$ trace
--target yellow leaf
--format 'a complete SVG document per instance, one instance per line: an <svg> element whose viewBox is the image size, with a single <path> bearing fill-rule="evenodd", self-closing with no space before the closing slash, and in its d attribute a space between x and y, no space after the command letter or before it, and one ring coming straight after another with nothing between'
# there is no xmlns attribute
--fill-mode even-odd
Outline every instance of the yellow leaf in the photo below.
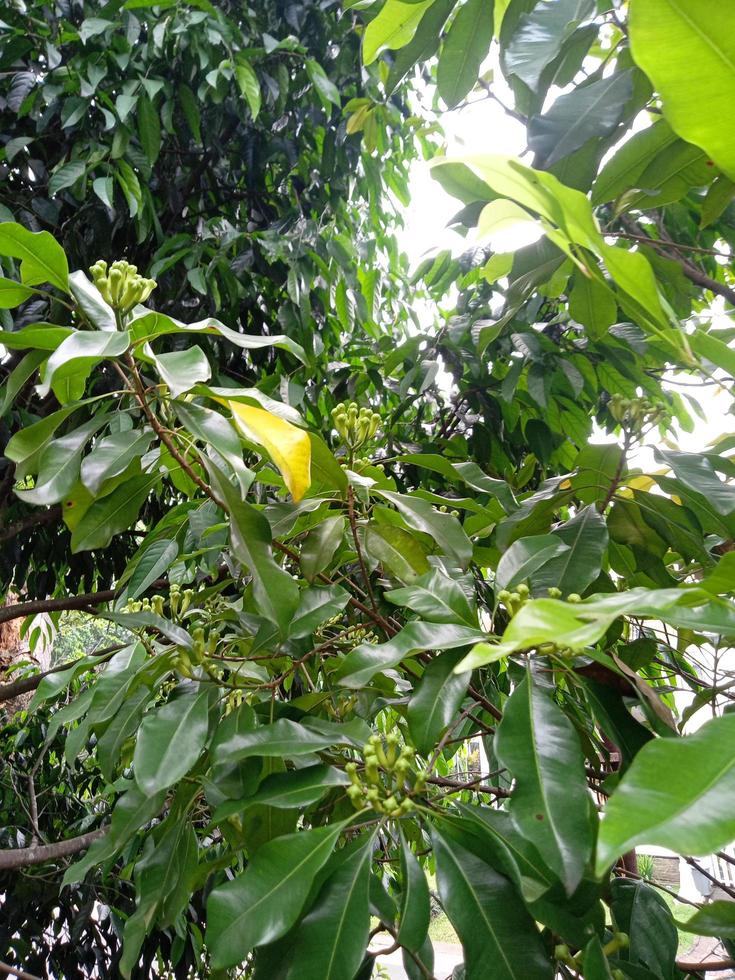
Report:
<svg viewBox="0 0 735 980"><path fill-rule="evenodd" d="M227 404L245 436L265 449L281 473L294 501L299 502L311 484L311 443L307 433L285 420L264 409L228 400Z"/></svg>
<svg viewBox="0 0 735 980"><path fill-rule="evenodd" d="M651 477L647 475L639 475L631 478L626 481L627 486L632 489L647 492L655 485L655 480Z"/></svg>

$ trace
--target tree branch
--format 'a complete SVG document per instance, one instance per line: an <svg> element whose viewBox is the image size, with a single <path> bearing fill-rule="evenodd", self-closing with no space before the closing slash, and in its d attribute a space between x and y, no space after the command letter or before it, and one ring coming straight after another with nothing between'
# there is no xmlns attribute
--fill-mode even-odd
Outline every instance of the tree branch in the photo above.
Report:
<svg viewBox="0 0 735 980"><path fill-rule="evenodd" d="M55 505L46 510L36 510L13 523L9 524L0 531L0 543L11 539L29 528L41 525L51 524L60 518L61 514L61 509L60 505Z"/></svg>
<svg viewBox="0 0 735 980"><path fill-rule="evenodd" d="M67 661L40 673L5 684L0 685L0 702L10 700L37 688L45 677L73 666L74 661ZM104 662L102 658L112 655L123 648L123 644L118 644L103 649L92 656L98 657L97 664Z"/></svg>
<svg viewBox="0 0 735 980"><path fill-rule="evenodd" d="M0 960L0 974L8 975L18 978L18 980L41 980L41 978L29 973L18 967L15 967Z"/></svg>
<svg viewBox="0 0 735 980"><path fill-rule="evenodd" d="M96 840L107 833L107 828L100 829L72 838L52 844L18 849L0 850L0 871L13 870L32 866L76 854L86 849Z"/></svg>

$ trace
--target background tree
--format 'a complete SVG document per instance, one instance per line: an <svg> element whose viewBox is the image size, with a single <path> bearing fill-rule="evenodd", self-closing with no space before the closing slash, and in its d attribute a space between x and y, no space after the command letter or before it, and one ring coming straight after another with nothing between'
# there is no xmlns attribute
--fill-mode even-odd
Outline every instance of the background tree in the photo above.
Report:
<svg viewBox="0 0 735 980"><path fill-rule="evenodd" d="M35 689L31 710L4 729L2 946L5 959L38 973L74 976L76 947L84 967L129 976L369 977L380 953L368 949L371 914L401 949L409 977L434 977L426 868L435 870L440 900L462 943L467 980L565 976L678 979L700 969L677 959L677 927L658 891L637 876L631 850L643 842L672 848L693 862L733 840L734 732L727 655L735 635L733 443L727 435L700 453L679 451L675 435L698 408L668 381L731 387L735 366L730 331L713 326L713 303L731 305L733 141L722 131L723 103L732 93L735 15L704 2L686 19L666 0L633 0L628 6L522 0L499 3L389 0L361 7L362 58L372 81L345 93L345 132L363 134L357 184L370 192L368 209L344 205L343 224L324 231L324 254L348 227L391 252L376 179L395 184L413 133L436 129L430 109L400 122L395 105L415 76L432 81L446 106L497 92L480 72L491 45L514 94L511 112L527 124L532 159L436 157L433 173L461 205L454 225L480 236L464 256L438 255L417 271L416 283L452 309L431 328L402 329L401 265L382 273L369 249L360 258L347 304L320 251L308 252L314 278L302 286L285 273L292 313L320 305L322 318L258 335L232 329L223 310L171 310L169 294L110 251L89 270L71 273L63 246L16 223L0 224L7 308L21 310L0 341L23 356L6 384L9 405L24 386L34 400L16 410L4 456L13 464L13 492L26 508L61 508L73 554L112 555L130 531L138 547L108 591L15 603L0 612L0 622L50 609L91 609L134 634L134 641L4 685L0 698ZM697 910L686 929L721 938L733 954L735 904L719 901ZM544 234L535 245L499 256L483 246L483 237L510 222L534 223ZM482 740L487 764L476 778L453 770L458 751ZM52 322L22 320L39 289ZM203 7L198 39L221 25L221 15ZM249 351L244 385L232 358L236 348ZM691 735L683 729L701 710L709 720ZM675 689L690 691L690 705L678 715ZM271 291L248 299L270 311ZM655 466L633 450L653 446Z"/></svg>

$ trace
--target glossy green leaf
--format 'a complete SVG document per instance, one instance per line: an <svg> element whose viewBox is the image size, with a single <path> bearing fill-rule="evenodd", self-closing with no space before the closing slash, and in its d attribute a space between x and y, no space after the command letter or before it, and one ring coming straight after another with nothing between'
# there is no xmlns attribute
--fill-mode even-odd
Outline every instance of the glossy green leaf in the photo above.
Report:
<svg viewBox="0 0 735 980"><path fill-rule="evenodd" d="M466 567L472 555L472 545L458 520L450 514L440 512L422 498L381 490L380 494L396 507L409 527L428 534L434 539L443 552L456 560L462 568Z"/></svg>
<svg viewBox="0 0 735 980"><path fill-rule="evenodd" d="M735 96L735 11L712 2L704 2L692 7L681 0L632 0L630 7L630 40L633 57L650 78L663 100L664 115L672 127L683 139L701 146L728 177L735 180L735 150L722 123Z"/></svg>
<svg viewBox="0 0 735 980"><path fill-rule="evenodd" d="M200 693L188 692L147 714L141 725L136 744L133 762L133 768L136 782L143 791L151 795L174 784L190 770L202 752L206 740L208 725L208 697L206 692Z"/></svg>
<svg viewBox="0 0 735 980"><path fill-rule="evenodd" d="M301 549L301 568L304 575L309 581L313 581L316 576L328 567L337 551L344 537L345 521L343 516L335 515L324 520L308 535Z"/></svg>
<svg viewBox="0 0 735 980"><path fill-rule="evenodd" d="M735 758L731 750L735 735L735 715L729 714L709 721L695 734L675 739L659 739L643 747L606 806L600 830L597 851L597 871L602 874L618 856L638 844L656 844L683 854L702 854L718 849L731 841L733 830L731 801L735 792Z"/></svg>
<svg viewBox="0 0 735 980"><path fill-rule="evenodd" d="M362 961L367 944L370 922L368 897L370 868L374 839L373 835L368 835L364 844L345 860L327 880L320 891L313 906L301 922L293 938L293 946L296 951L293 965L286 976L292 980L338 980L354 977Z"/></svg>
<svg viewBox="0 0 735 980"><path fill-rule="evenodd" d="M180 395L190 390L199 382L206 382L211 376L211 368L206 356L198 344L184 350L160 354L154 358L157 369L162 379L168 386L172 397L176 398Z"/></svg>
<svg viewBox="0 0 735 980"><path fill-rule="evenodd" d="M453 671L462 655L446 653L434 659L427 665L408 702L407 719L412 740L418 751L425 755L429 755L439 740L443 732L455 717L465 696L470 678L470 673L458 674Z"/></svg>
<svg viewBox="0 0 735 980"><path fill-rule="evenodd" d="M231 517L230 532L233 551L238 560L250 569L253 576L253 587L256 599L263 613L276 624L285 636L288 632L293 614L299 604L299 589L293 578L276 563L272 553L272 534L266 518L250 504L242 501L238 492L215 464L208 461L207 466L218 493L227 505Z"/></svg>
<svg viewBox="0 0 735 980"><path fill-rule="evenodd" d="M571 723L549 695L529 673L516 689L507 703L495 739L494 747L499 761L511 771L516 781L511 803L511 813L522 834L532 842L549 866L565 885L567 894L571 894L579 883L591 853L593 840L590 819L590 798L587 790L583 756L578 735Z"/></svg>
<svg viewBox="0 0 735 980"><path fill-rule="evenodd" d="M503 51L505 73L518 76L533 90L537 90L544 69L558 56L564 42L580 24L586 21L594 12L594 3L589 0L557 0L553 4L544 3L528 4L529 12L525 14Z"/></svg>
<svg viewBox="0 0 735 980"><path fill-rule="evenodd" d="M371 522L365 530L364 547L370 556L382 563L388 573L403 582L411 583L430 569L426 552L419 542L408 532L401 528L387 525L378 525Z"/></svg>
<svg viewBox="0 0 735 980"><path fill-rule="evenodd" d="M583 963L585 980L613 980L613 975L609 964L601 943L597 937L592 937L585 947Z"/></svg>
<svg viewBox="0 0 735 980"><path fill-rule="evenodd" d="M112 433L95 443L93 448L83 461L81 467L81 481L93 495L97 494L105 481L124 472L132 460L141 456L147 451L153 438L152 430L145 428L140 430L132 429Z"/></svg>
<svg viewBox="0 0 735 980"><path fill-rule="evenodd" d="M84 162L80 160L67 163L54 171L49 180L48 187L48 195L52 198L61 191L74 185L79 179L83 177L86 171L86 166Z"/></svg>
<svg viewBox="0 0 735 980"><path fill-rule="evenodd" d="M161 127L158 113L149 96L142 91L137 100L137 113L138 131L141 145L149 164L154 165L161 151Z"/></svg>
<svg viewBox="0 0 735 980"><path fill-rule="evenodd" d="M33 290L14 280L0 277L0 309L11 309L23 303L34 294Z"/></svg>
<svg viewBox="0 0 735 980"><path fill-rule="evenodd" d="M97 289L82 271L75 271L69 275L69 285L71 293L88 320L97 330L112 332L117 330L117 325L113 309L107 304Z"/></svg>
<svg viewBox="0 0 735 980"><path fill-rule="evenodd" d="M214 888L208 899L206 942L211 951L213 968L220 969L233 966L242 961L255 946L274 941L286 933L298 917L309 893L314 877L330 857L344 825L338 825L303 831L278 838L263 845L256 853L243 874Z"/></svg>
<svg viewBox="0 0 735 980"><path fill-rule="evenodd" d="M0 255L10 256L21 260L21 278L23 283L30 285L49 283L64 292L68 292L68 264L64 251L49 232L45 231L34 233L29 231L21 225L13 222L0 223Z"/></svg>
<svg viewBox="0 0 735 980"><path fill-rule="evenodd" d="M704 456L692 453L684 453L655 449L656 459L670 466L677 478L690 489L704 496L712 507L720 514L727 515L735 513L735 486L720 479L710 461Z"/></svg>
<svg viewBox="0 0 735 980"><path fill-rule="evenodd" d="M732 901L722 900L716 900L699 909L687 921L677 921L677 926L679 930L700 935L717 937L721 939L735 939L735 905Z"/></svg>
<svg viewBox="0 0 735 980"><path fill-rule="evenodd" d="M580 87L565 95L561 95L543 115L533 117L529 124L529 147L536 154L535 166L548 168L581 147L590 139L600 139L613 132L622 118L625 107L633 93L632 71L624 71Z"/></svg>
<svg viewBox="0 0 735 980"><path fill-rule="evenodd" d="M410 848L403 833L400 837L401 856L400 862L402 889L400 905L400 916L397 940L400 945L417 954L423 946L427 937L431 915L429 890L426 875Z"/></svg>
<svg viewBox="0 0 735 980"><path fill-rule="evenodd" d="M253 121L257 120L262 102L260 83L253 67L245 56L239 56L236 60L234 70L238 86L250 109Z"/></svg>
<svg viewBox="0 0 735 980"><path fill-rule="evenodd" d="M479 642L485 636L480 630L461 625L429 623L413 620L391 639L381 644L363 643L356 647L344 658L338 672L341 685L355 688L364 686L377 672L395 667L401 660L426 650L449 650Z"/></svg>
<svg viewBox="0 0 735 980"><path fill-rule="evenodd" d="M354 734L350 728L336 725L324 731L312 730L297 722L284 718L250 732L236 733L219 745L217 754L218 762L235 762L252 756L296 758L302 755L308 755L338 744L354 744Z"/></svg>
<svg viewBox="0 0 735 980"><path fill-rule="evenodd" d="M443 838L435 828L431 834L437 869L437 883L442 904L462 943L465 961L465 975L471 978L485 976L494 980L552 980L553 969L533 920L510 882L471 852L452 840Z"/></svg>
<svg viewBox="0 0 735 980"><path fill-rule="evenodd" d="M339 586L331 586L324 588L312 588L302 592L300 602L294 614L289 630L289 638L293 639L306 636L313 632L323 623L337 616L346 606L349 600L349 594Z"/></svg>
<svg viewBox="0 0 735 980"><path fill-rule="evenodd" d="M677 141L677 137L665 119L660 119L651 126L635 134L621 146L601 170L594 184L592 192L592 204L597 205L609 202L631 188L646 186L646 182L641 178L647 167L651 165Z"/></svg>
<svg viewBox="0 0 735 980"><path fill-rule="evenodd" d="M19 499L29 504L46 505L57 503L64 499L78 479L80 467L80 458L85 446L95 432L109 421L108 416L102 415L91 420L64 436L49 443L41 455L38 463L39 471L33 489L15 490Z"/></svg>
<svg viewBox="0 0 735 980"><path fill-rule="evenodd" d="M459 9L450 26L443 43L437 67L437 87L439 94L449 108L456 107L475 86L482 63L488 55L493 33L493 6L484 0L468 0Z"/></svg>
<svg viewBox="0 0 735 980"><path fill-rule="evenodd" d="M77 331L66 338L53 352L46 363L39 392L43 397L50 391L52 383L57 384L71 375L85 380L97 364L104 359L116 358L126 351L131 341L128 332L90 331Z"/></svg>
<svg viewBox="0 0 735 980"><path fill-rule="evenodd" d="M108 495L92 503L73 530L71 544L73 553L105 547L115 535L131 526L135 521L143 504L153 488L160 480L159 474L149 475L143 474L123 483Z"/></svg>
<svg viewBox="0 0 735 980"><path fill-rule="evenodd" d="M213 821L217 822L248 807L265 804L279 808L304 808L321 799L331 788L349 786L350 780L341 770L325 765L312 765L302 769L274 773L266 777L252 796L239 800L229 801L221 805L214 814Z"/></svg>
<svg viewBox="0 0 735 980"><path fill-rule="evenodd" d="M613 292L605 283L594 277L577 272L574 279L574 285L569 297L569 308L570 316L585 327L588 334L594 341L604 337L617 318L617 303Z"/></svg>
<svg viewBox="0 0 735 980"><path fill-rule="evenodd" d="M129 600L133 600L144 593L149 587L167 571L176 559L179 553L177 541L163 538L152 542L146 549L136 565L132 574L126 584L126 594Z"/></svg>
<svg viewBox="0 0 735 980"><path fill-rule="evenodd" d="M556 557L551 559L538 569L534 577L534 586L540 590L553 586L559 588L565 596L570 593L582 593L598 576L608 543L608 534L605 522L594 505L590 504L581 510L570 520L555 530L552 534L568 547Z"/></svg>
<svg viewBox="0 0 735 980"><path fill-rule="evenodd" d="M363 64L367 66L374 61L383 50L400 48L410 42L424 13L431 5L434 0L419 0L419 2L402 2L402 0L387 0L377 16L368 24L363 37L362 56Z"/></svg>
<svg viewBox="0 0 735 980"><path fill-rule="evenodd" d="M495 584L498 591L503 589L511 590L519 584L531 582L535 573L541 569L548 562L569 550L569 546L557 535L548 534L524 537L516 541L503 553L497 567Z"/></svg>
<svg viewBox="0 0 735 980"><path fill-rule="evenodd" d="M445 623L455 623L475 627L477 623L477 614L470 604L466 590L459 581L446 575L438 569L434 569L420 577L411 585L385 593L385 598L397 606L406 606L430 622Z"/></svg>

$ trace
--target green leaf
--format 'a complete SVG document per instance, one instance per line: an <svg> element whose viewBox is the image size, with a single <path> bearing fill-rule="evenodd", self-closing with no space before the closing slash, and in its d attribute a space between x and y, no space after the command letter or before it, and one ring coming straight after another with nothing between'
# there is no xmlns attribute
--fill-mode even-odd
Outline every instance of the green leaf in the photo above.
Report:
<svg viewBox="0 0 735 980"><path fill-rule="evenodd" d="M584 950L584 956L583 963L585 980L613 980L613 976L606 956L601 943L595 935L587 944Z"/></svg>
<svg viewBox="0 0 735 980"><path fill-rule="evenodd" d="M282 718L273 723L245 733L236 733L219 744L217 755L218 763L232 763L254 756L266 758L297 758L302 755L309 755L335 745L344 744L352 745L355 740L354 733L350 727L336 724L323 731L309 729L304 725L286 718Z"/></svg>
<svg viewBox="0 0 735 980"><path fill-rule="evenodd" d="M26 503L38 505L48 505L60 502L66 497L78 479L80 468L80 458L86 444L96 431L110 420L107 416L102 415L91 420L59 439L52 441L44 450L39 461L39 473L33 489L16 490L17 497Z"/></svg>
<svg viewBox="0 0 735 980"><path fill-rule="evenodd" d="M400 907L400 916L397 940L400 945L415 953L419 952L427 938L431 914L429 889L425 873L410 848L402 832L400 835L400 878L402 889Z"/></svg>
<svg viewBox="0 0 735 980"><path fill-rule="evenodd" d="M469 978L488 976L487 965L492 964L492 980L553 980L553 967L535 925L511 883L474 854L453 840L443 837L433 827L432 840L437 870L437 882L442 905L461 940L465 959L465 975Z"/></svg>
<svg viewBox="0 0 735 980"><path fill-rule="evenodd" d="M426 650L449 650L479 642L485 635L479 630L464 626L413 621L391 639L381 644L363 643L353 649L343 660L337 672L341 685L356 688L364 686L376 673L397 666L401 660Z"/></svg>
<svg viewBox="0 0 735 980"><path fill-rule="evenodd" d="M456 674L454 670L462 655L446 653L433 660L428 664L409 699L407 710L407 721L412 741L419 752L428 756L432 751L446 728L454 718L464 699L470 679L470 673Z"/></svg>
<svg viewBox="0 0 735 980"><path fill-rule="evenodd" d="M476 84L481 66L488 54L493 35L493 6L485 0L468 0L458 10L444 39L437 68L437 87L439 94L450 109L459 104Z"/></svg>
<svg viewBox="0 0 735 980"><path fill-rule="evenodd" d="M142 792L137 785L130 783L130 787L118 800L114 807L108 833L93 843L85 855L67 869L62 882L63 886L74 884L82 880L90 869L115 855L140 827L156 817L163 806L166 795L165 789L152 795Z"/></svg>
<svg viewBox="0 0 735 980"><path fill-rule="evenodd" d="M154 436L152 430L145 428L126 430L112 433L95 443L93 448L83 461L81 467L81 480L93 496L97 495L105 481L124 472L132 460L141 456L147 451Z"/></svg>
<svg viewBox="0 0 735 980"><path fill-rule="evenodd" d="M148 589L150 585L162 576L171 566L179 555L179 549L177 541L163 538L151 543L143 553L127 583L126 594L128 600L134 600Z"/></svg>
<svg viewBox="0 0 735 980"><path fill-rule="evenodd" d="M710 185L702 205L700 228L710 227L722 214L735 197L735 182L721 175Z"/></svg>
<svg viewBox="0 0 735 980"><path fill-rule="evenodd" d="M672 127L682 138L703 148L722 171L735 181L735 149L722 123L735 99L735 9L712 4L685 5L679 0L631 0L629 14L629 32L632 55L637 63L649 77L662 98L664 115Z"/></svg>
<svg viewBox="0 0 735 980"><path fill-rule="evenodd" d="M656 458L670 467L681 482L690 489L704 496L717 513L727 516L735 512L735 486L719 479L710 461L704 456L698 454L667 451L656 448L655 453Z"/></svg>
<svg viewBox="0 0 735 980"><path fill-rule="evenodd" d="M75 411L91 400L84 400L58 410L13 434L7 444L4 451L5 456L17 464L23 464L36 454L43 450L51 440L56 429ZM22 475L19 465L17 475Z"/></svg>
<svg viewBox="0 0 735 980"><path fill-rule="evenodd" d="M230 466L238 481L241 497L244 498L255 477L254 472L243 463L240 439L233 426L225 417L212 410L190 402L176 401L174 405L176 413L192 434L208 446L212 446Z"/></svg>
<svg viewBox="0 0 735 980"><path fill-rule="evenodd" d="M559 54L566 39L594 13L594 0L557 0L553 3L535 3L529 13L525 14L502 52L505 73L520 77L532 90L537 91L544 70Z"/></svg>
<svg viewBox="0 0 735 980"><path fill-rule="evenodd" d="M717 900L699 909L686 921L677 921L676 924L679 930L700 935L716 937L723 939L735 939L735 904L731 901Z"/></svg>
<svg viewBox="0 0 735 980"><path fill-rule="evenodd" d="M233 553L240 562L249 568L253 576L253 590L262 614L277 625L283 636L287 635L291 620L300 600L298 585L292 577L276 563L273 557L271 529L265 516L251 505L241 500L238 492L215 464L207 459L206 464L216 491L226 505L231 517L230 531Z"/></svg>
<svg viewBox="0 0 735 980"><path fill-rule="evenodd" d="M46 353L42 350L32 350L24 356L20 362L10 372L5 383L0 389L0 417L1 419L13 404L17 396L23 389L27 381L31 378L46 359Z"/></svg>
<svg viewBox="0 0 735 980"><path fill-rule="evenodd" d="M350 598L348 593L340 586L335 585L325 588L312 588L302 591L300 602L291 622L288 635L289 639L297 639L308 635L313 632L323 623L339 614L346 606Z"/></svg>
<svg viewBox="0 0 735 980"><path fill-rule="evenodd" d="M208 693L192 691L180 696L146 715L140 727L133 760L133 769L136 782L142 791L151 795L171 786L185 776L199 758L206 741L208 725Z"/></svg>
<svg viewBox="0 0 735 980"><path fill-rule="evenodd" d="M494 742L495 752L501 764L509 769L515 778L516 784L511 800L511 814L521 833L532 842L548 865L564 884L567 894L571 894L580 882L592 848L592 830L590 822L590 798L587 790L583 755L577 733L569 720L529 672L508 700Z"/></svg>
<svg viewBox="0 0 735 980"><path fill-rule="evenodd" d="M626 472L621 449L615 442L606 444L589 444L580 451L575 462L577 472L570 482L577 497L585 504L602 504L606 499L610 490L617 478L624 476Z"/></svg>
<svg viewBox="0 0 735 980"><path fill-rule="evenodd" d="M160 480L160 474L143 474L121 484L110 494L92 503L73 530L71 541L72 553L106 547L115 535L131 526L135 521L144 502L152 489Z"/></svg>
<svg viewBox="0 0 735 980"><path fill-rule="evenodd" d="M385 593L385 598L397 606L406 606L428 621L440 623L455 623L477 627L477 613L470 604L466 590L459 581L451 578L438 569L434 569L414 581L411 585ZM473 587L470 580L469 586L471 592Z"/></svg>
<svg viewBox="0 0 735 980"><path fill-rule="evenodd" d="M572 318L587 328L588 335L594 340L602 339L617 319L617 303L614 293L606 284L596 277L585 275L578 270L574 278L574 284L569 297L569 313Z"/></svg>
<svg viewBox="0 0 735 980"><path fill-rule="evenodd" d="M138 131L141 145L149 164L153 166L158 158L161 148L161 127L158 113L147 93L143 90L137 99L137 113Z"/></svg>
<svg viewBox="0 0 735 980"><path fill-rule="evenodd" d="M667 980L676 975L675 963L678 943L678 936L671 912L662 895L646 883L622 878L612 878L610 885L612 900L611 911L618 929L630 936L630 944L626 956L631 965L646 969L645 977L655 976L662 980Z"/></svg>
<svg viewBox="0 0 735 980"><path fill-rule="evenodd" d="M15 331L0 331L0 341L6 348L23 350L29 348L47 351L54 351L62 341L74 333L74 329L43 323L28 326Z"/></svg>
<svg viewBox="0 0 735 980"><path fill-rule="evenodd" d="M70 290L80 308L88 319L98 330L112 332L118 330L113 309L106 303L97 289L82 271L78 270L69 275Z"/></svg>
<svg viewBox="0 0 735 980"><path fill-rule="evenodd" d="M237 57L234 68L236 80L242 94L246 100L250 109L253 121L257 119L261 106L262 100L260 84L256 72L247 58L241 55Z"/></svg>
<svg viewBox="0 0 735 980"><path fill-rule="evenodd" d="M571 593L582 593L599 575L608 542L607 524L594 505L589 505L576 513L573 518L555 530L552 535L568 546L567 550L545 563L534 575L534 585L539 591L554 586L560 589L565 596Z"/></svg>
<svg viewBox="0 0 735 980"><path fill-rule="evenodd" d="M418 0L418 2L402 2L402 0L387 0L376 17L367 26L363 36L362 59L365 66L371 64L384 49L399 49L411 41L424 14L435 0Z"/></svg>
<svg viewBox="0 0 735 980"><path fill-rule="evenodd" d="M735 351L712 333L707 333L698 329L690 339L690 345L693 351L717 366L722 368L732 376L735 376Z"/></svg>
<svg viewBox="0 0 735 980"><path fill-rule="evenodd" d="M302 910L315 876L328 860L345 824L303 831L280 837L263 845L254 855L245 872L233 880L214 888L208 899L206 945L211 952L213 969L224 969L240 963L254 947L278 939L289 930Z"/></svg>
<svg viewBox="0 0 735 980"><path fill-rule="evenodd" d="M217 808L213 817L214 824L252 806L265 804L282 809L305 808L321 799L331 788L348 786L351 782L344 772L331 766L317 764L301 769L271 774L262 781L254 795L244 799L228 801Z"/></svg>
<svg viewBox="0 0 735 980"><path fill-rule="evenodd" d="M693 735L652 741L642 748L606 806L600 829L597 851L597 872L603 874L619 855L642 843L663 846L684 855L709 853L731 842L733 834L731 803L735 793L735 757L731 749L735 739L735 715L729 714L709 721Z"/></svg>
<svg viewBox="0 0 735 980"><path fill-rule="evenodd" d="M50 356L43 372L42 383L39 387L40 397L45 397L51 389L52 383L56 385L63 380L74 376L86 381L95 366L103 360L115 358L123 354L129 348L130 338L127 331L116 333L105 331L76 331L65 339Z"/></svg>
<svg viewBox="0 0 735 980"><path fill-rule="evenodd" d="M365 528L364 543L365 551L377 561L381 562L387 572L403 582L412 583L419 576L427 572L430 568L425 551L415 537L405 530L394 526L371 523Z"/></svg>
<svg viewBox="0 0 735 980"><path fill-rule="evenodd" d="M318 94L321 101L325 109L329 112L332 104L340 107L341 101L339 91L335 84L331 81L322 67L318 62L311 58L306 60L306 67L307 73Z"/></svg>
<svg viewBox="0 0 735 980"><path fill-rule="evenodd" d="M592 203L596 206L613 200L629 189L648 185L641 178L647 167L654 164L657 159L664 155L678 138L665 119L660 119L651 126L641 132L635 134L621 146L614 155L603 167L595 181L592 192Z"/></svg>
<svg viewBox="0 0 735 980"><path fill-rule="evenodd" d="M341 514L325 518L314 530L309 533L301 548L300 560L302 573L307 580L312 581L328 567L343 540L345 525L345 520Z"/></svg>
<svg viewBox="0 0 735 980"><path fill-rule="evenodd" d="M68 264L63 250L50 233L45 231L34 233L30 232L21 225L13 222L0 223L0 255L10 256L21 260L21 278L23 283L35 285L47 282L68 293Z"/></svg>
<svg viewBox="0 0 735 980"><path fill-rule="evenodd" d="M159 374L170 390L171 396L175 398L188 391L200 382L206 382L211 376L211 368L206 356L203 351L197 344L184 350L156 355L154 361Z"/></svg>
<svg viewBox="0 0 735 980"><path fill-rule="evenodd" d="M355 976L364 957L370 928L369 897L369 877L374 838L373 834L366 836L364 844L348 857L326 881L312 907L300 924L294 935L292 946L295 951L294 963L286 976L291 980L344 980Z"/></svg>
<svg viewBox="0 0 735 980"><path fill-rule="evenodd" d="M198 100L189 86L183 83L178 86L178 98L188 126L193 137L198 145L202 145L201 126L201 119Z"/></svg>
<svg viewBox="0 0 735 980"><path fill-rule="evenodd" d="M92 184L93 190L97 197L111 210L114 206L114 182L113 178L109 177L104 178L100 177L95 179Z"/></svg>
<svg viewBox="0 0 735 980"><path fill-rule="evenodd" d="M428 534L433 538L444 553L455 559L462 568L466 568L472 556L472 544L458 520L450 514L439 512L427 501L419 497L406 495L384 490L375 490L396 507L409 527Z"/></svg>
<svg viewBox="0 0 735 980"><path fill-rule="evenodd" d="M11 309L23 303L34 294L33 290L14 280L0 277L0 309Z"/></svg>
<svg viewBox="0 0 735 980"><path fill-rule="evenodd" d="M61 191L75 184L86 173L86 164L82 161L75 161L63 165L54 171L48 183L48 194L51 199Z"/></svg>
<svg viewBox="0 0 735 980"><path fill-rule="evenodd" d="M627 70L576 88L566 95L561 95L543 115L531 117L528 128L528 146L536 155L534 162L536 166L547 169L585 144L588 140L604 138L615 130L633 93L632 70Z"/></svg>
<svg viewBox="0 0 735 980"><path fill-rule="evenodd" d="M503 553L497 566L495 583L497 592L504 589L513 590L517 585L532 581L535 573L541 569L545 564L569 550L569 546L556 535L549 534L524 537L516 541Z"/></svg>

